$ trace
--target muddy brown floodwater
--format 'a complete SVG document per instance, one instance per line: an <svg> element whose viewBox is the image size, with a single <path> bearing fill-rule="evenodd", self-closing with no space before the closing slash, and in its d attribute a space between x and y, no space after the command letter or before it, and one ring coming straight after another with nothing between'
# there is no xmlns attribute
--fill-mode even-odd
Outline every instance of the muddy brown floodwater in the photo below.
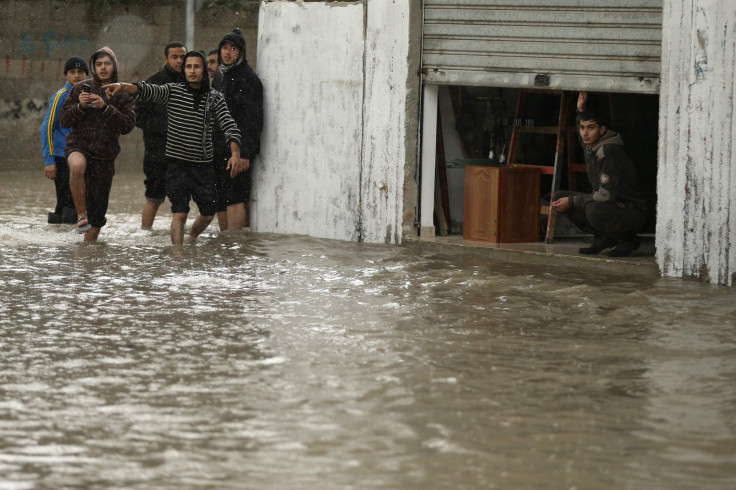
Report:
<svg viewBox="0 0 736 490"><path fill-rule="evenodd" d="M39 172L0 172L0 488L424 489L429 488L736 489L736 290L680 280L642 278L499 261L472 250L423 243L383 246L244 232L222 236L211 227L195 246L171 247L168 236L168 211L159 217L152 232L139 231L143 176L121 173L115 177L108 223L96 245L85 245L70 226L45 224L46 212L53 207L52 186Z"/></svg>

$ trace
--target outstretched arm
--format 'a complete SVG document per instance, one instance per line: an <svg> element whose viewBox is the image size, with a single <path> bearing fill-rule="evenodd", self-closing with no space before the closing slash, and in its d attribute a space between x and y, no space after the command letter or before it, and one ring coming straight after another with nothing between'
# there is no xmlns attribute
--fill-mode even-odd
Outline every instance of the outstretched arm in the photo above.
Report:
<svg viewBox="0 0 736 490"><path fill-rule="evenodd" d="M116 82L116 83L104 85L101 88L105 90L108 97L110 97L116 94L121 91L123 91L130 95L132 95L138 92L138 86L134 84L127 83L121 82Z"/></svg>

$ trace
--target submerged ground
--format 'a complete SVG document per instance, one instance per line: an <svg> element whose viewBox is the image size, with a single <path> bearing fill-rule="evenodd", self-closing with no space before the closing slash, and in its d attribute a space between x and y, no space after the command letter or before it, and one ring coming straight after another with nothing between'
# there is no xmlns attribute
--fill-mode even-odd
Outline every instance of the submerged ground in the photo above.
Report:
<svg viewBox="0 0 736 490"><path fill-rule="evenodd" d="M731 488L736 486L736 294L733 289L683 281L491 259L477 250L422 243L382 246L243 232L223 237L211 228L195 246L170 247L166 212L151 233L139 230L143 176L123 172L115 177L109 221L98 244L85 245L71 227L45 224L45 213L53 206L52 186L40 173L2 172L0 180L0 488L660 488Z"/></svg>

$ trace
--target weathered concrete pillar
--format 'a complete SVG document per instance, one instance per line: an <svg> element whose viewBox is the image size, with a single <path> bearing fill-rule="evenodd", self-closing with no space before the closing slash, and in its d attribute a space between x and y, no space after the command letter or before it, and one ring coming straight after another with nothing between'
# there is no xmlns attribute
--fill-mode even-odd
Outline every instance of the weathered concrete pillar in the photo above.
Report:
<svg viewBox="0 0 736 490"><path fill-rule="evenodd" d="M736 120L734 113L736 58L736 11L732 2L717 0L664 0L658 182L657 259L664 275L677 277L690 276L721 284L733 284L736 273L736 154L732 151L736 138Z"/></svg>

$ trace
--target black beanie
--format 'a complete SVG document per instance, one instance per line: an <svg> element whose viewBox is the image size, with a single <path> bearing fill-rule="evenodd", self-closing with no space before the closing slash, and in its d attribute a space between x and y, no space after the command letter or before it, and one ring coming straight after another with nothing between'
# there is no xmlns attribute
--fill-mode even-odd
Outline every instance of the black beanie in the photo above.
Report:
<svg viewBox="0 0 736 490"><path fill-rule="evenodd" d="M65 62L64 71L65 76L70 69L80 68L85 71L88 76L89 74L89 69L87 64L85 60L79 57L71 57Z"/></svg>
<svg viewBox="0 0 736 490"><path fill-rule="evenodd" d="M239 28L235 28L233 31L225 35L221 41L219 45L220 50L225 42L230 42L241 50L241 55L245 58L246 43L241 31Z"/></svg>

